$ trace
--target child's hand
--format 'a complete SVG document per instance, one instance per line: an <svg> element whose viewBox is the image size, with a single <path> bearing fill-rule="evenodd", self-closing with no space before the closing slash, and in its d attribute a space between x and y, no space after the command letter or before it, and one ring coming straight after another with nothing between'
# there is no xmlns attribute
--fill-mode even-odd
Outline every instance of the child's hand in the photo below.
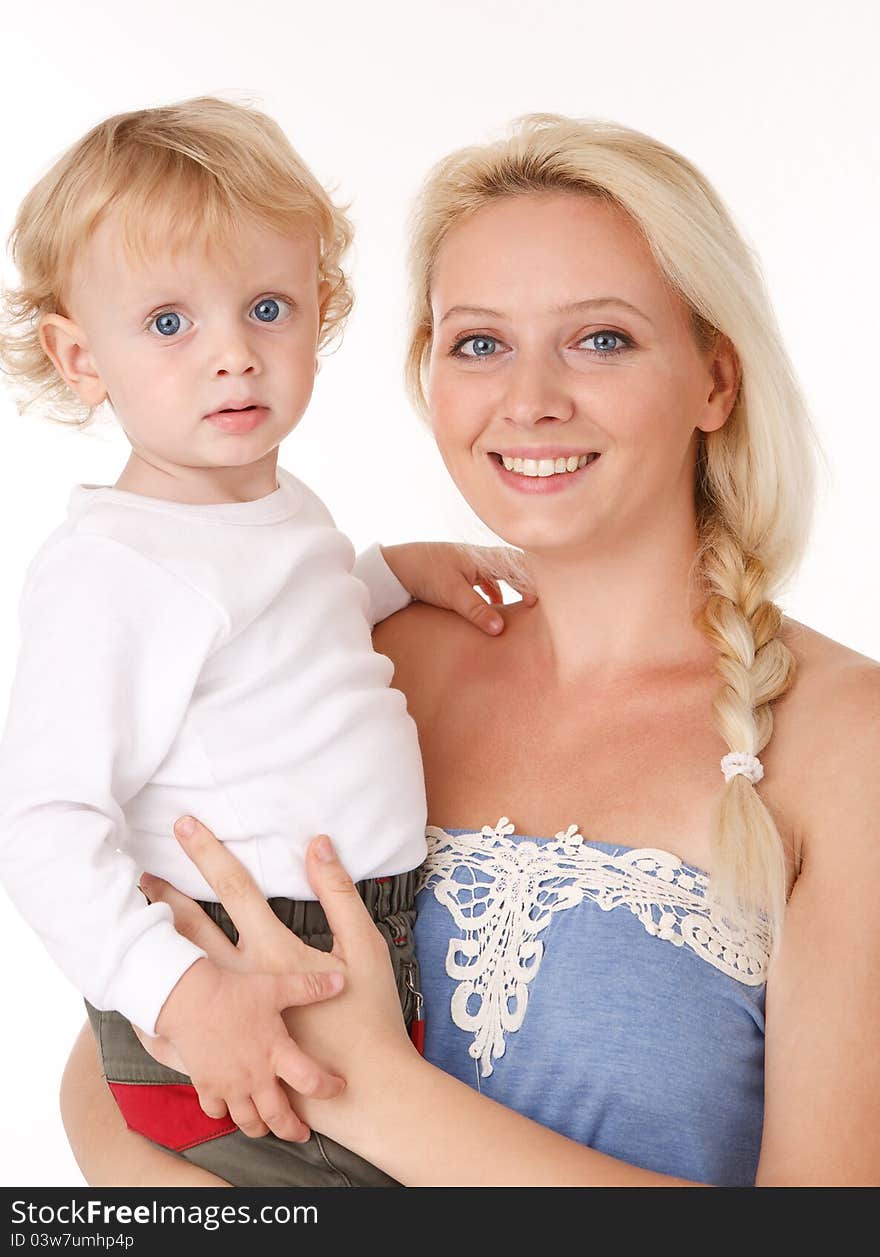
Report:
<svg viewBox="0 0 880 1257"><path fill-rule="evenodd" d="M507 550L502 548L459 546L448 543L409 543L382 548L382 553L389 567L415 600L454 611L488 634L497 635L504 630L504 619L492 608L503 601L498 582L499 571L505 572L504 578L520 595L527 605L534 605L537 599L531 588L512 571ZM483 590L489 600L488 604L475 590L475 586Z"/></svg>
<svg viewBox="0 0 880 1257"><path fill-rule="evenodd" d="M202 1108L207 1115L220 1119L227 1114L245 1134L256 1138L271 1131L282 1140L301 1142L309 1138L309 1128L298 1118L278 1080L282 1079L300 1095L331 1099L344 1089L344 1081L322 1069L299 1049L286 1028L281 1013L285 1008L319 1001L337 993L343 984L339 972L289 973L285 975L236 972L221 968L205 957L189 968L166 999L156 1024L159 1039L140 1038L145 1047L161 1061L190 1075Z"/></svg>

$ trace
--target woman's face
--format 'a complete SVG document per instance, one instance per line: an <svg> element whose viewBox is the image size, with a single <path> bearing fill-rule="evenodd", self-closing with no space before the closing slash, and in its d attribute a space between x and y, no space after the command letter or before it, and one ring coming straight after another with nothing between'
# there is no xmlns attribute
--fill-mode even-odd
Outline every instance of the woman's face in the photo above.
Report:
<svg viewBox="0 0 880 1257"><path fill-rule="evenodd" d="M623 212L602 200L579 194L545 193L506 198L487 205L452 229L441 246L432 277L433 336L428 373L428 399L436 440L449 471L472 508L497 535L529 552L575 550L624 544L675 512L692 511L698 428L708 432L723 425L735 397L735 361L728 350L726 361L697 347L686 306L666 285L643 238Z"/></svg>

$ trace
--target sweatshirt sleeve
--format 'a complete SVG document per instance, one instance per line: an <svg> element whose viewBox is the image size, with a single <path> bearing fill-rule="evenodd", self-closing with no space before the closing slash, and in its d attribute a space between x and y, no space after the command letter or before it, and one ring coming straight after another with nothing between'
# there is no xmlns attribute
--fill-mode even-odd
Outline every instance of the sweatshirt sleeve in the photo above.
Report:
<svg viewBox="0 0 880 1257"><path fill-rule="evenodd" d="M367 588L370 600L369 618L372 627L405 607L412 601L410 594L394 574L384 559L380 545L376 543L358 555L353 566L352 572Z"/></svg>
<svg viewBox="0 0 880 1257"><path fill-rule="evenodd" d="M64 973L97 1008L118 1010L151 1035L164 1001L180 977L204 952L176 933L168 906L147 904L136 886L141 870L124 851L124 806L155 773L178 731L203 665L225 629L223 614L206 597L157 564L117 542L100 536L72 535L53 544L37 557L26 582L21 605L21 646L0 753L0 872L12 899Z"/></svg>

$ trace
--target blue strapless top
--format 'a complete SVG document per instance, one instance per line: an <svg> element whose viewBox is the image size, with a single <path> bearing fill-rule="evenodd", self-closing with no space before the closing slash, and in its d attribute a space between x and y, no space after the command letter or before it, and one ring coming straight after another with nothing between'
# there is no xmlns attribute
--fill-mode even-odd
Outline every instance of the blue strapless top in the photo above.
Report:
<svg viewBox="0 0 880 1257"><path fill-rule="evenodd" d="M419 896L416 935L426 1013L426 1057L441 1068L499 1102L568 1137L631 1164L662 1173L723 1186L753 1185L760 1149L763 1114L764 1008L768 939L760 919L748 935L734 929L707 901L707 875L663 850L624 847L585 840L575 826L549 840L523 837L506 818L479 833L430 827Z"/></svg>

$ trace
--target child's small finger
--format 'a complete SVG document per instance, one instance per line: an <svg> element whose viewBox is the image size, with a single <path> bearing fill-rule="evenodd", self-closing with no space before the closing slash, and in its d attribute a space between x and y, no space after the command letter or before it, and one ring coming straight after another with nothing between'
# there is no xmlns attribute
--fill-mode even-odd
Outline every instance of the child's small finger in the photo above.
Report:
<svg viewBox="0 0 880 1257"><path fill-rule="evenodd" d="M476 583L477 587L485 593L491 604L496 605L503 604L503 595L499 585L493 581L487 578L480 578Z"/></svg>
<svg viewBox="0 0 880 1257"><path fill-rule="evenodd" d="M291 1142L302 1142L309 1138L309 1129L296 1114L280 1084L276 1080L274 1084L254 1093L252 1098L261 1119L277 1138Z"/></svg>
<svg viewBox="0 0 880 1257"><path fill-rule="evenodd" d="M344 1080L321 1067L296 1045L292 1039L288 1039L276 1055L275 1068L278 1077L288 1084L292 1089L301 1095L319 1099L331 1099L341 1094L345 1087Z"/></svg>
<svg viewBox="0 0 880 1257"><path fill-rule="evenodd" d="M228 1115L228 1109L226 1104L222 1098L212 1093L201 1091L196 1087L198 1100L201 1108L206 1115L219 1120Z"/></svg>
<svg viewBox="0 0 880 1257"><path fill-rule="evenodd" d="M495 636L504 630L504 621L497 611L480 596L474 588L468 587L456 591L450 607L463 618L469 621L476 627L487 634Z"/></svg>
<svg viewBox="0 0 880 1257"><path fill-rule="evenodd" d="M261 1116L252 1100L248 1099L239 1101L230 1105L229 1111L231 1119L248 1138L260 1138L269 1133L269 1127Z"/></svg>
<svg viewBox="0 0 880 1257"><path fill-rule="evenodd" d="M518 594L525 605L530 606L534 606L538 600L537 595L532 586L523 581L516 581L512 579L508 582L511 588Z"/></svg>

